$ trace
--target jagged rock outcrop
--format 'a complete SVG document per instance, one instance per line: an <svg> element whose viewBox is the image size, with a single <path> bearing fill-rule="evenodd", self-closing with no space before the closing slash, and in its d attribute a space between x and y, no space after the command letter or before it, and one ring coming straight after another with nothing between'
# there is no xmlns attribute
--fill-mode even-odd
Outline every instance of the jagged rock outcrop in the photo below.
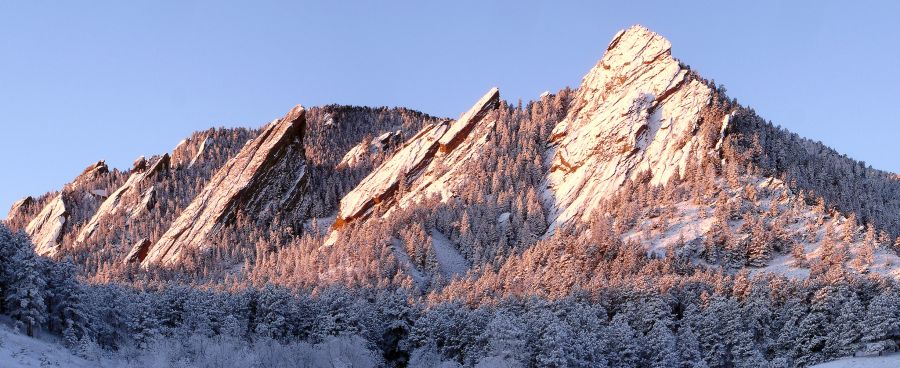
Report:
<svg viewBox="0 0 900 368"><path fill-rule="evenodd" d="M134 244L128 253L123 260L125 264L139 263L145 259L149 251L150 247L152 243L149 239L145 238L141 238Z"/></svg>
<svg viewBox="0 0 900 368"><path fill-rule="evenodd" d="M32 206L34 205L34 198L31 196L27 196L15 202L14 202L9 211L6 219L11 219L20 216Z"/></svg>
<svg viewBox="0 0 900 368"><path fill-rule="evenodd" d="M201 144L198 150L192 158L189 164L188 163L188 168L189 168L195 165L205 152L207 148L207 146L211 144L212 140L208 136Z"/></svg>
<svg viewBox="0 0 900 368"><path fill-rule="evenodd" d="M109 169L104 160L101 160L96 163L88 167L71 182L65 186L64 191L71 191L84 190L88 192L98 188L91 188L89 187L92 182L104 175L109 173Z"/></svg>
<svg viewBox="0 0 900 368"><path fill-rule="evenodd" d="M36 253L40 255L51 255L55 254L62 240L64 230L69 216L64 198L61 192L41 210L29 223L26 228L26 232L29 236L34 244Z"/></svg>
<svg viewBox="0 0 900 368"><path fill-rule="evenodd" d="M305 110L299 104L284 117L271 123L255 138L251 140L219 170L163 235L150 249L141 265L162 264L174 264L186 249L202 249L209 245L211 235L233 222L239 212L247 214L259 221L265 221L273 218L280 212L291 208L299 203L305 191L306 179L306 167L302 142L305 129Z"/></svg>
<svg viewBox="0 0 900 368"><path fill-rule="evenodd" d="M403 142L403 130L398 130L394 132L387 132L370 141L364 141L350 149L343 157L336 167L337 169L346 168L353 168L358 166L372 156L379 154L387 154Z"/></svg>
<svg viewBox="0 0 900 368"><path fill-rule="evenodd" d="M475 154L479 147L486 143L485 137L493 127L493 121L484 118L499 106L499 90L493 87L468 111L457 120L452 122L442 122L428 126L406 142L394 155L377 168L341 200L340 208L334 227L339 228L348 222L367 217L374 205L393 199L402 206L407 203L434 194L438 194L445 199L453 195L453 181L460 180L465 175L455 175L457 170L471 154ZM410 187L401 198L394 199L393 195L401 185ZM471 134L477 127L484 127L482 134Z"/></svg>
<svg viewBox="0 0 900 368"><path fill-rule="evenodd" d="M126 182L106 199L87 223L83 226L76 239L76 244L81 244L88 241L101 224L119 216L125 216L127 220L144 210L149 210L155 201L146 200L147 194L141 195L144 191L148 192L150 197L154 197L152 184L157 174L162 174L169 170L170 158L169 154L163 154L152 166L148 166L146 158L142 157L135 161L131 174Z"/></svg>
<svg viewBox="0 0 900 368"><path fill-rule="evenodd" d="M101 187L101 183L110 172L103 160L89 166L71 182L65 185L61 191L41 208L39 212L31 219L25 227L25 231L30 237L35 246L36 252L41 255L53 256L57 251L67 230L71 228L72 216L79 210L83 212L92 210L91 206L96 204L96 197L100 197L98 193L105 192L105 188Z"/></svg>
<svg viewBox="0 0 900 368"><path fill-rule="evenodd" d="M554 127L550 140L550 146L545 160L549 168L545 197L551 210L551 230L573 219L584 219L592 213L602 198L617 190L626 180L642 172L649 172L653 184L664 183L674 175L684 170L688 157L711 149L696 134L702 124L722 124L722 121L704 121L700 119L701 110L711 102L712 90L671 56L671 43L661 36L641 26L634 26L617 34L600 61L584 78L566 118Z"/></svg>

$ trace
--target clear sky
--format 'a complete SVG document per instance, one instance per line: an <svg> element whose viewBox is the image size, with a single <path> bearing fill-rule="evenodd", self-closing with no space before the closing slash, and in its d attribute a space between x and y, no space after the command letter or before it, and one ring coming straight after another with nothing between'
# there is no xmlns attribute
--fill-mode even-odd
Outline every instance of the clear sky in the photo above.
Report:
<svg viewBox="0 0 900 368"><path fill-rule="evenodd" d="M705 76L725 85L732 96L774 122L881 169L900 172L900 130L895 105L900 94L900 28L896 25L900 2L811 2L753 1L739 6L730 1L681 2L669 1L564 2L560 1L361 1L357 2L243 1L8 1L0 4L0 218L15 199L60 188L90 163L102 158L117 168L128 168L137 156L167 152L193 131L213 126L259 126L286 113L295 103L405 106L440 116L455 117L491 86L498 86L505 100L532 99L544 91L578 85L582 76L598 61L615 31L637 22L672 40L674 55Z"/></svg>

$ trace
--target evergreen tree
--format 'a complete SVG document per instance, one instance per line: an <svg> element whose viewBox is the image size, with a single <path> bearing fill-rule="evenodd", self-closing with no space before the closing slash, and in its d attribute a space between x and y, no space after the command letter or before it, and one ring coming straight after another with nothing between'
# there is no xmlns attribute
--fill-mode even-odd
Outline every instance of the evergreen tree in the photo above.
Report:
<svg viewBox="0 0 900 368"><path fill-rule="evenodd" d="M677 356L678 362L673 366L679 368L703 368L707 367L706 363L702 358L699 343L696 336L689 325L684 325L679 330L677 336Z"/></svg>
<svg viewBox="0 0 900 368"><path fill-rule="evenodd" d="M649 358L651 367L658 368L664 368L675 367L679 362L679 356L676 347L676 340L675 336L669 328L663 323L656 322L647 337L648 347L650 354Z"/></svg>
<svg viewBox="0 0 900 368"><path fill-rule="evenodd" d="M45 303L46 289L46 284L40 259L35 255L30 243L22 234L15 236L14 240L17 244L17 250L10 262L11 269L5 270L10 273L8 281L8 291L5 296L6 308L11 317L16 320L16 329L24 329L28 336L34 336L35 330L47 321L47 311Z"/></svg>

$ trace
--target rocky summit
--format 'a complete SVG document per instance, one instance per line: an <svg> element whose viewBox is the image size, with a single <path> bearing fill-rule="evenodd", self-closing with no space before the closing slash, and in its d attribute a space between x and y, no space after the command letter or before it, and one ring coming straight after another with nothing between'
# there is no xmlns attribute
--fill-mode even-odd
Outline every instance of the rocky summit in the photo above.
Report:
<svg viewBox="0 0 900 368"><path fill-rule="evenodd" d="M692 152L703 155L708 149L696 134L701 123L722 125L721 121L703 122L700 118L700 111L710 103L711 90L671 56L671 43L659 35L641 26L634 26L617 34L609 45L605 55L584 78L566 118L554 126L546 158L549 167L546 196L552 209L551 216L554 227L575 218L584 218L592 213L601 199L616 191L627 180L642 172L649 172L653 184L665 183L672 176L682 173Z"/></svg>

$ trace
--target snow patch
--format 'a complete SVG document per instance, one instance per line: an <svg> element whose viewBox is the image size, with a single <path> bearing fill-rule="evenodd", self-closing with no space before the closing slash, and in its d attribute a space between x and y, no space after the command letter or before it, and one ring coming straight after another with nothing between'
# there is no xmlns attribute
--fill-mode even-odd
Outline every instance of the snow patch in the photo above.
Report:
<svg viewBox="0 0 900 368"><path fill-rule="evenodd" d="M431 235L432 243L434 247L436 257L441 269L442 273L445 277L451 278L457 276L463 276L469 268L469 264L456 248L454 244L443 234L436 230L432 230Z"/></svg>

